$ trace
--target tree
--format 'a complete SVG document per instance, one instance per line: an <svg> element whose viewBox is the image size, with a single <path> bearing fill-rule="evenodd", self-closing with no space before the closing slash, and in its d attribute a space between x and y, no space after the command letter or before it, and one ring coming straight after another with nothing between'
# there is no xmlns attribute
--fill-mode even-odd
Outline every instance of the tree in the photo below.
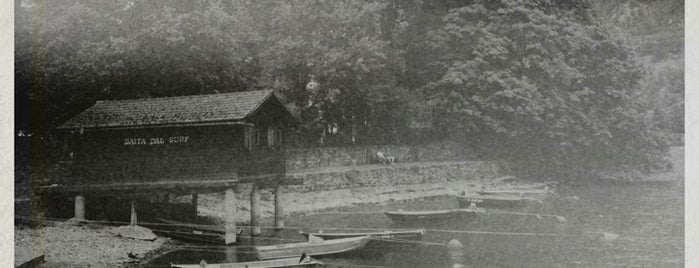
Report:
<svg viewBox="0 0 699 268"><path fill-rule="evenodd" d="M52 137L51 129L100 100L230 92L264 88L277 90L302 120L298 133L300 145L322 142L336 145L405 142L411 110L433 110L438 134L472 141L493 157L506 157L517 160L533 159L553 170L624 165L636 166L647 162L659 147L648 110L659 110L636 100L640 93L637 82L642 72L627 49L600 26L585 0L561 1L540 0L534 1L502 0L493 1L351 0L224 1L62 0L50 3L21 0L15 9L17 17L15 71L19 129L28 129L39 137ZM487 150L486 141L500 150ZM661 79L671 79L676 72L672 72Z"/></svg>
<svg viewBox="0 0 699 268"><path fill-rule="evenodd" d="M303 130L303 135L319 133L318 128L336 125L345 133L361 122L367 129L385 125L367 120L381 118L370 114L370 106L378 106L385 101L394 101L403 94L394 87L394 75L384 70L400 68L393 51L382 38L382 14L387 10L385 1L233 1L215 1L196 4L190 1L175 1L161 2L123 0L106 2L86 0L64 0L51 5L25 0L18 8L17 70L18 92L30 93L26 99L32 107L45 107L46 111L31 112L46 117L46 126L51 129L99 100L213 93L268 88L277 89L302 116L310 128ZM37 84L34 80L43 81L41 90L30 89ZM312 81L318 85L309 93L307 85ZM40 64L31 58L41 56Z"/></svg>
<svg viewBox="0 0 699 268"><path fill-rule="evenodd" d="M398 67L392 49L382 37L382 16L387 6L385 1L284 1L256 3L250 8L255 15L266 11L266 15L255 16L259 31L267 34L262 44L259 56L262 63L268 87L277 88L299 109L305 121L303 135L318 141L322 133L335 134L338 143L352 143L355 130L358 125L364 129L382 129L382 122L391 117L378 118L371 114L375 107L401 96L396 93L394 75L386 71Z"/></svg>
<svg viewBox="0 0 699 268"><path fill-rule="evenodd" d="M428 47L437 57L434 67L441 69L442 77L424 86L425 91L434 101L435 112L443 115L439 123L444 128L450 129L457 135L470 133L465 136L499 149L490 154L511 159L531 173L547 173L573 169L606 168L622 165L636 166L652 162L652 151L660 148L657 138L633 99L641 72L625 48L613 39L586 15L586 6L574 6L570 11L565 8L552 8L549 1L526 2L510 0L495 1L475 1L471 5L450 10L444 17L443 26L431 32Z"/></svg>
<svg viewBox="0 0 699 268"><path fill-rule="evenodd" d="M258 87L259 67L253 60L252 48L258 36L253 30L244 10L216 2L208 2L204 5L194 6L188 1L170 1L164 4L147 1L109 1L68 0L50 3L24 1L17 9L16 70L17 85L15 90L26 94L31 107L45 106L46 112L35 112L33 116L46 116L46 126L51 129L93 104L97 99L115 99L213 93L247 90Z"/></svg>

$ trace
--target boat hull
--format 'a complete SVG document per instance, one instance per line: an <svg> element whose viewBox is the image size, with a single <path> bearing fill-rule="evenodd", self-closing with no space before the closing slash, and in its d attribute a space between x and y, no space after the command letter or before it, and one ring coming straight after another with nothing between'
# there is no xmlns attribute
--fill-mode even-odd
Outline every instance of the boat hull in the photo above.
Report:
<svg viewBox="0 0 699 268"><path fill-rule="evenodd" d="M255 248L259 260L266 260L292 257L296 256L300 256L305 253L309 256L317 256L335 254L361 249L366 245L370 238L366 237L360 237L339 239L327 240L316 242L309 242L286 244L267 246L259 246Z"/></svg>
<svg viewBox="0 0 699 268"><path fill-rule="evenodd" d="M413 231L396 231L376 232L354 233L308 233L302 232L301 234L307 238L311 235L327 240L349 238L355 237L368 236L373 239L388 240L392 239L399 240L409 240L418 241L422 240L424 232L423 230L417 230Z"/></svg>
<svg viewBox="0 0 699 268"><path fill-rule="evenodd" d="M475 219L477 215L475 210L467 209L455 209L453 210L423 211L408 211L410 212L398 211L384 212L390 219L396 222L422 222L437 221L457 219L462 220L470 220Z"/></svg>
<svg viewBox="0 0 699 268"><path fill-rule="evenodd" d="M527 205L528 202L533 201L528 199L511 196L487 195L483 196L479 195L472 196L456 196L460 208L467 208L475 204L476 207L493 208L506 208L521 207Z"/></svg>
<svg viewBox="0 0 699 268"><path fill-rule="evenodd" d="M162 219L157 219L161 222L170 225L164 228L162 225L154 225L156 230L154 232L162 235L185 241L203 243L225 245L225 232L222 226L211 225L211 226L191 224L177 221ZM236 235L241 236L243 229L238 229ZM161 229L168 229L166 230L159 230Z"/></svg>
<svg viewBox="0 0 699 268"><path fill-rule="evenodd" d="M543 189L484 189L476 193L484 196L500 195L498 196L512 196L532 199L543 200L551 193L547 190Z"/></svg>
<svg viewBox="0 0 699 268"><path fill-rule="evenodd" d="M304 267L309 268L324 267L323 263L311 258L306 261L300 262L300 257L294 257L288 258L271 260L235 263L208 264L204 267L209 268L279 268L283 267L287 268L296 267ZM189 264L185 265L179 264L174 264L170 267L187 268L200 268L203 267L199 264Z"/></svg>

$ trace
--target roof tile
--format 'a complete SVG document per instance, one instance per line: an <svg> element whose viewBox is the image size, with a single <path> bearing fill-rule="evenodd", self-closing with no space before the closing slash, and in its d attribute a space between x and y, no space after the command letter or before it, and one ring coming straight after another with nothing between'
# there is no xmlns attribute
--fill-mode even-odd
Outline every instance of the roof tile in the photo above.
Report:
<svg viewBox="0 0 699 268"><path fill-rule="evenodd" d="M103 127L123 127L146 126L174 124L199 123L226 121L240 121L248 116L273 94L273 90L261 90L219 94L185 96L107 101L99 101L94 105L58 127L60 129L90 128Z"/></svg>

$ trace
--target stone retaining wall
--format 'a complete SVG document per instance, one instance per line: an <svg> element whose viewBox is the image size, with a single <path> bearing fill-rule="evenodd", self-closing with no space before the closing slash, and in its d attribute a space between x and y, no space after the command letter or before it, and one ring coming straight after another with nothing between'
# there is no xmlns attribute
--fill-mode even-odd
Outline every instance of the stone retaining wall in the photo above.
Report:
<svg viewBox="0 0 699 268"><path fill-rule="evenodd" d="M502 175L501 169L496 162L478 161L461 161L459 162L444 162L410 163L399 165L383 166L379 165L365 166L361 168L347 168L336 171L297 173L288 173L286 178L303 180L303 185L288 185L291 191L301 192L306 191L318 191L347 188L362 187L433 183L462 180L466 181L491 179Z"/></svg>
<svg viewBox="0 0 699 268"><path fill-rule="evenodd" d="M338 166L349 166L369 164L376 162L376 153L380 151L387 155L394 156L398 163L405 162L417 162L440 161L473 159L472 153L466 148L453 142L445 141L428 144L411 146L403 145L386 145L335 147L303 148L286 149L286 171L292 171L312 168Z"/></svg>

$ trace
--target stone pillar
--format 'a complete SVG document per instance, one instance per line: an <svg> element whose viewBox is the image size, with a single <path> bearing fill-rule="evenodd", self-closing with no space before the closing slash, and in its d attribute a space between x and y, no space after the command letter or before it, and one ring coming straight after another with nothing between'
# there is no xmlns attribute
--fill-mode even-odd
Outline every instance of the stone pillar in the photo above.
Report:
<svg viewBox="0 0 699 268"><path fill-rule="evenodd" d="M284 228L284 211L282 197L281 197L283 185L279 184L277 184L274 191L274 205L275 224L275 228L279 229Z"/></svg>
<svg viewBox="0 0 699 268"><path fill-rule="evenodd" d="M85 201L83 196L77 195L79 196L76 196L74 201L75 205L74 212L74 218L79 221L84 221L86 220L85 215Z"/></svg>
<svg viewBox="0 0 699 268"><path fill-rule="evenodd" d="M238 258L237 247L225 247L224 251L225 253L226 258L225 258L224 262L229 263L234 263L239 262ZM199 266L204 267L206 266L201 266L201 265ZM245 249L242 250L245 251ZM242 253L245 254L247 253Z"/></svg>
<svg viewBox="0 0 699 268"><path fill-rule="evenodd" d="M130 225L133 226L137 225L137 213L135 207L135 201L131 201L131 214Z"/></svg>
<svg viewBox="0 0 699 268"><path fill-rule="evenodd" d="M259 188L256 184L252 184L252 189L250 195L250 215L251 235L255 236L261 234L260 219L260 195Z"/></svg>
<svg viewBox="0 0 699 268"><path fill-rule="evenodd" d="M460 268L464 267L464 260L463 256L464 252L464 246L459 240L453 239L447 243L446 246L450 256L453 264L452 268Z"/></svg>
<svg viewBox="0 0 699 268"><path fill-rule="evenodd" d="M233 188L229 188L225 190L224 205L224 216L225 238L225 244L231 244L236 242L236 226L235 215L237 212L237 206L236 201L235 192Z"/></svg>
<svg viewBox="0 0 699 268"><path fill-rule="evenodd" d="M163 215L168 218L173 218L173 211L172 206L169 205L170 198L170 194L167 192L158 192L158 205L164 214Z"/></svg>
<svg viewBox="0 0 699 268"><path fill-rule="evenodd" d="M198 193L194 192L191 195L191 201L193 209L193 217L196 218L198 214Z"/></svg>

